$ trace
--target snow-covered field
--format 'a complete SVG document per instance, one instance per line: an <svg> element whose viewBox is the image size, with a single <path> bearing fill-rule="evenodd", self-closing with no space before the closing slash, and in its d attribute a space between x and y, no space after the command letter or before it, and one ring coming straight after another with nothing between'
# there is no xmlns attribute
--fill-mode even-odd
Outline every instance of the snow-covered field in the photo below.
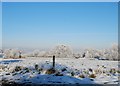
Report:
<svg viewBox="0 0 120 86"><path fill-rule="evenodd" d="M27 57L29 58L19 59L4 59L0 58L0 83L12 83L29 84L118 84L118 79L120 71L119 72L118 65L118 61L114 61L98 60L92 60L85 58L81 58L77 59L73 58L56 58L56 61L55 70L52 69L52 58L48 58L32 57Z"/></svg>

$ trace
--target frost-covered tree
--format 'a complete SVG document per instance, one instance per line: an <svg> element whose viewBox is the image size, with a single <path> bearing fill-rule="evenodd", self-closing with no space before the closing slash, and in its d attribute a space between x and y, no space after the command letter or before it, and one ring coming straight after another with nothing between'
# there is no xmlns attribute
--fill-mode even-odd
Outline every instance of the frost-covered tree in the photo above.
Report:
<svg viewBox="0 0 120 86"><path fill-rule="evenodd" d="M95 50L93 49L85 49L84 53L85 51L85 58L94 58L96 54L95 55Z"/></svg>
<svg viewBox="0 0 120 86"><path fill-rule="evenodd" d="M1 54L4 53L2 49L0 49L0 52Z"/></svg>
<svg viewBox="0 0 120 86"><path fill-rule="evenodd" d="M110 49L110 58L113 60L118 60L118 45L117 44L113 44L111 48Z"/></svg>
<svg viewBox="0 0 120 86"><path fill-rule="evenodd" d="M33 56L36 57L38 57L40 51L38 50L34 50L33 52Z"/></svg>
<svg viewBox="0 0 120 86"><path fill-rule="evenodd" d="M69 48L71 47L64 45L60 45L56 46L53 50L53 55L55 55L57 57L63 58L68 57L72 57L73 55L72 49Z"/></svg>
<svg viewBox="0 0 120 86"><path fill-rule="evenodd" d="M16 49L6 49L4 52L5 58L19 58L23 57L21 55L22 52L20 50ZM20 56L21 56L22 57L20 57Z"/></svg>
<svg viewBox="0 0 120 86"><path fill-rule="evenodd" d="M11 56L11 49L5 49L4 52L5 58L10 58Z"/></svg>
<svg viewBox="0 0 120 86"><path fill-rule="evenodd" d="M4 51L4 54L6 58L18 58L19 52L18 54L18 50L14 49L8 49Z"/></svg>
<svg viewBox="0 0 120 86"><path fill-rule="evenodd" d="M34 56L33 52L28 52L30 53L26 53L25 56L28 57L34 57Z"/></svg>
<svg viewBox="0 0 120 86"><path fill-rule="evenodd" d="M80 53L73 53L73 57L76 58L82 58L82 54Z"/></svg>
<svg viewBox="0 0 120 86"><path fill-rule="evenodd" d="M49 51L40 51L39 54L40 57L51 57L52 55L53 54Z"/></svg>
<svg viewBox="0 0 120 86"><path fill-rule="evenodd" d="M105 59L112 60L118 60L118 45L117 44L113 44L110 48L106 49L99 50L99 52L98 52L100 57Z"/></svg>
<svg viewBox="0 0 120 86"><path fill-rule="evenodd" d="M38 55L40 57L45 57L46 53L46 51L40 51Z"/></svg>

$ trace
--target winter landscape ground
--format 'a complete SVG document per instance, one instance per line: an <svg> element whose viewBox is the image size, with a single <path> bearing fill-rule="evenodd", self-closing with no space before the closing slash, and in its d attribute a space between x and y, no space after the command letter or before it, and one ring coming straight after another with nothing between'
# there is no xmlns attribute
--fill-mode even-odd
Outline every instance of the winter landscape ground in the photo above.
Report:
<svg viewBox="0 0 120 86"><path fill-rule="evenodd" d="M52 57L31 57L17 58L15 59L11 58L7 58L3 57L5 58L0 58L0 83L4 85L19 85L33 85L38 84L36 85L51 84L58 84L56 85L63 84L98 84L117 84L119 83L119 79L118 79L120 72L119 65L118 61L108 60L102 60L90 58L76 58L72 57L68 58L69 57L62 58L60 57L55 59L55 68L54 70L52 64L53 60ZM61 48L63 49L63 51L68 49L65 48ZM58 48L58 49L60 53L60 48ZM65 54L67 52L65 52L61 54Z"/></svg>
<svg viewBox="0 0 120 86"><path fill-rule="evenodd" d="M119 82L119 77L120 71L119 66L120 66L117 58L118 54L118 50L117 45L115 45L108 49L100 50L93 50L89 49L83 51L85 52L80 52L76 54L70 47L63 45L59 45L49 51L44 51L34 50L33 52L29 53L22 53L22 51L15 49L11 49L1 50L1 56L4 56L0 58L0 82L3 86L6 85L19 85L33 85L38 84L36 85L51 84L118 84ZM53 67L53 55L55 55L55 67Z"/></svg>

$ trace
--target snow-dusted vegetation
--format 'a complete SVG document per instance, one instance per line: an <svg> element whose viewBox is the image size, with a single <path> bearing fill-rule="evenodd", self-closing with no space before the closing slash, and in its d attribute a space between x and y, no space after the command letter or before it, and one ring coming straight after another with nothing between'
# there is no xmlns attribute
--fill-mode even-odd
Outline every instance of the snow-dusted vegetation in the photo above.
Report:
<svg viewBox="0 0 120 86"><path fill-rule="evenodd" d="M55 69L52 68L52 58L47 58L31 57L27 57L29 58L21 59L4 59L0 61L1 65L0 63L1 70L0 68L0 78L1 78L0 82L1 82L4 84L8 84L12 83L13 84L15 83L23 85L30 84L118 84L118 77L120 72L118 68L118 62L116 61L110 61L94 60L90 60L86 58L81 58L77 59L73 58L56 58Z"/></svg>
<svg viewBox="0 0 120 86"><path fill-rule="evenodd" d="M14 84L16 83L17 84L19 83L20 85L29 84L112 84L118 84L118 79L120 72L118 66L118 46L117 44L113 44L110 48L104 49L86 49L76 53L76 52L72 51L74 50L68 46L64 45L59 45L52 49L48 51L43 51L37 50L31 51L33 52L25 53L24 51L17 49L10 49L0 50L0 54L4 57L2 58L0 58L0 82L7 85L11 83ZM56 58L55 69L53 69L52 62L52 58L54 54Z"/></svg>
<svg viewBox="0 0 120 86"><path fill-rule="evenodd" d="M55 57L66 58L64 57L68 58L73 57L73 53L72 49L68 46L63 45L59 45L55 47L52 51L53 55L57 56Z"/></svg>
<svg viewBox="0 0 120 86"><path fill-rule="evenodd" d="M77 53L73 52L72 48L68 47L70 46L63 45L59 45L52 49L48 51L33 50L35 51L28 53L23 53L23 51L16 49L7 49L3 51L5 58L17 58L32 57L52 57L54 55L58 58L87 58L92 59L107 60L118 60L118 46L117 44L113 44L110 48L104 49L85 49L81 51L80 51Z"/></svg>
<svg viewBox="0 0 120 86"><path fill-rule="evenodd" d="M11 83L12 84L18 84L22 85L29 84L118 84L118 79L120 72L118 66L118 56L118 46L115 44L111 46L113 47L106 49L97 50L99 49L86 49L82 51L77 53L73 52L72 48L71 48L68 46L63 45L59 45L49 51L45 51L35 50L32 52L28 53L24 53L24 51L16 49L11 49L1 50L0 53L5 56L2 58L0 58L0 83L7 85ZM53 69L52 62L52 58L54 54L56 58L55 69Z"/></svg>
<svg viewBox="0 0 120 86"><path fill-rule="evenodd" d="M14 58L12 59L19 58L23 58L24 56L25 55L21 56L22 53L23 52L17 49L7 49L3 51L4 57L5 58Z"/></svg>

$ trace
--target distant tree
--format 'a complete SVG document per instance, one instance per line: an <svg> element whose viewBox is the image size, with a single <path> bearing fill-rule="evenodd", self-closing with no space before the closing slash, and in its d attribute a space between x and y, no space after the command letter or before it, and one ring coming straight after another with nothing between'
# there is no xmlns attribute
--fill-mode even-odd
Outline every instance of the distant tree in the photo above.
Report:
<svg viewBox="0 0 120 86"><path fill-rule="evenodd" d="M40 51L38 50L34 50L33 52L33 56L36 57L38 57Z"/></svg>
<svg viewBox="0 0 120 86"><path fill-rule="evenodd" d="M85 56L84 54L85 58L94 58L94 56L95 54L93 49L86 49L85 52Z"/></svg>
<svg viewBox="0 0 120 86"><path fill-rule="evenodd" d="M17 49L6 49L4 52L5 58L19 58L21 56L22 58L22 55L21 55L19 50Z"/></svg>
<svg viewBox="0 0 120 86"><path fill-rule="evenodd" d="M118 45L116 44L112 44L112 46L110 48L101 50L100 55L102 57L109 60L118 60Z"/></svg>
<svg viewBox="0 0 120 86"><path fill-rule="evenodd" d="M46 53L46 51L40 51L38 55L40 57L45 57Z"/></svg>
<svg viewBox="0 0 120 86"><path fill-rule="evenodd" d="M71 48L70 50L70 47L65 45L60 45L56 46L53 50L53 54L57 57L62 57L60 58L68 57L72 57L73 53Z"/></svg>
<svg viewBox="0 0 120 86"><path fill-rule="evenodd" d="M0 53L4 53L2 49L0 49Z"/></svg>
<svg viewBox="0 0 120 86"><path fill-rule="evenodd" d="M110 56L112 59L113 60L118 60L118 45L117 44L113 44L111 48L110 49Z"/></svg>
<svg viewBox="0 0 120 86"><path fill-rule="evenodd" d="M10 54L12 59L13 58L19 58L19 50L17 49L11 49Z"/></svg>

